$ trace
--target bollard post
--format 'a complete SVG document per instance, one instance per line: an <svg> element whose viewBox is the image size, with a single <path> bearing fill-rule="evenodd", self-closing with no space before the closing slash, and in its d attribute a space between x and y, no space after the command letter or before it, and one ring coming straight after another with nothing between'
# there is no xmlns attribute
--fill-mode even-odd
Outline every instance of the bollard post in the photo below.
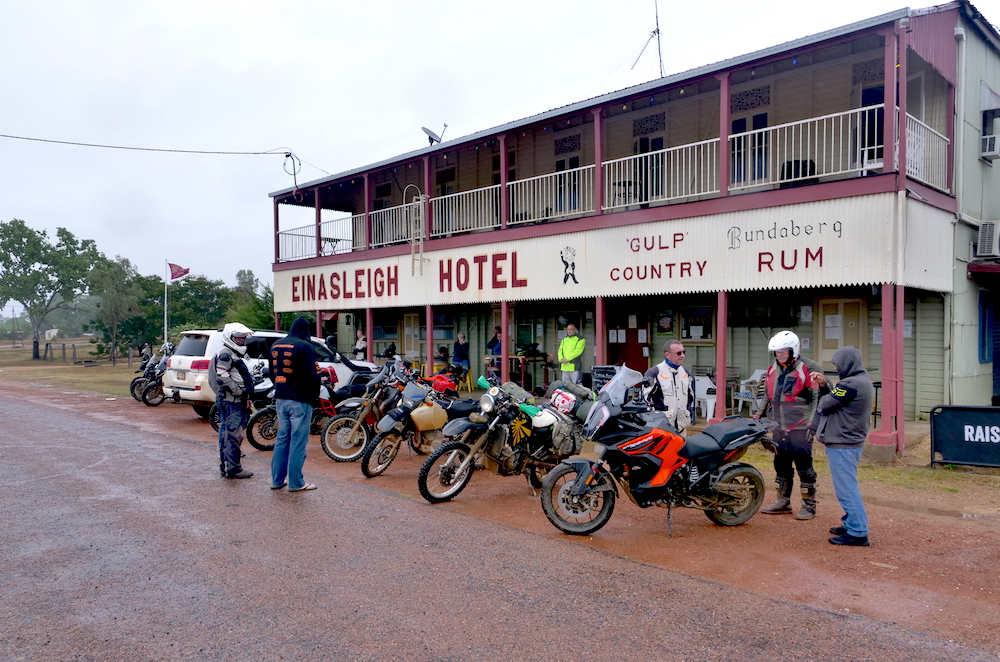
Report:
<svg viewBox="0 0 1000 662"><path fill-rule="evenodd" d="M62 362L65 363L67 362L66 358L66 343L62 343Z"/></svg>
<svg viewBox="0 0 1000 662"><path fill-rule="evenodd" d="M77 360L77 358L75 342L72 346L72 359L75 364Z"/></svg>

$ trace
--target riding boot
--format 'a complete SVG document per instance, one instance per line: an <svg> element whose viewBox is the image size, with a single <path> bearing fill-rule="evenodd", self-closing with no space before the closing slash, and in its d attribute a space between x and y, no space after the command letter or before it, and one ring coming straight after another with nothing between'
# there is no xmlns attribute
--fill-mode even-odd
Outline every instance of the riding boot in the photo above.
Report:
<svg viewBox="0 0 1000 662"><path fill-rule="evenodd" d="M761 509L760 512L767 514L788 514L792 512L790 499L793 486L791 479L785 479L779 478L776 480L778 494L775 500L771 505Z"/></svg>
<svg viewBox="0 0 1000 662"><path fill-rule="evenodd" d="M816 514L816 506L817 502L815 498L816 492L816 488L815 483L809 484L802 483L801 486L802 504L801 508L795 515L795 519L802 520L812 519Z"/></svg>

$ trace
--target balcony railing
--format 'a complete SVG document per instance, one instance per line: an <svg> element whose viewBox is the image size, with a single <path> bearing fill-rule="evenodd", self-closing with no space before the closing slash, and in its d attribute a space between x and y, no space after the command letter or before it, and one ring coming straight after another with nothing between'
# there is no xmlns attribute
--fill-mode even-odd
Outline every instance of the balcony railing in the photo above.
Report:
<svg viewBox="0 0 1000 662"><path fill-rule="evenodd" d="M279 262L291 261L317 257L316 224L309 225L279 232Z"/></svg>
<svg viewBox="0 0 1000 662"><path fill-rule="evenodd" d="M459 232L490 229L500 227L500 185L433 198L431 202L433 224L432 229L432 236L437 237Z"/></svg>
<svg viewBox="0 0 1000 662"><path fill-rule="evenodd" d="M728 138L730 191L737 193L769 188L784 188L859 175L884 168L884 105L876 105L737 134ZM501 226L501 195L509 195L509 226L593 214L595 210L595 166L589 166L508 182L506 193L497 185L430 199L431 237L494 229ZM721 190L719 178L720 140L712 139L602 163L605 211L716 196ZM279 262L364 250L367 243L364 213L323 222L318 229L320 238L317 245L315 224L279 233ZM949 191L948 153L950 140L912 116L906 116L907 177L944 191ZM425 239L425 195L418 201L370 213L371 247Z"/></svg>
<svg viewBox="0 0 1000 662"><path fill-rule="evenodd" d="M529 178L508 183L510 199L510 225L549 220L590 213L594 213L594 176L595 166L592 165Z"/></svg>
<svg viewBox="0 0 1000 662"><path fill-rule="evenodd" d="M718 193L718 139L713 139L611 161L603 163L605 199L604 209L613 209L654 202L664 202Z"/></svg>
<svg viewBox="0 0 1000 662"><path fill-rule="evenodd" d="M908 177L946 192L950 190L947 169L949 139L917 119L907 114L906 119L906 169Z"/></svg>
<svg viewBox="0 0 1000 662"><path fill-rule="evenodd" d="M843 175L883 168L883 104L737 134L729 137L729 146L731 158L730 175L730 191L737 191L777 185L784 187L818 182L820 178Z"/></svg>
<svg viewBox="0 0 1000 662"><path fill-rule="evenodd" d="M371 213L372 237L371 246L375 247L424 238L424 223L423 204L419 199L411 203L376 211Z"/></svg>

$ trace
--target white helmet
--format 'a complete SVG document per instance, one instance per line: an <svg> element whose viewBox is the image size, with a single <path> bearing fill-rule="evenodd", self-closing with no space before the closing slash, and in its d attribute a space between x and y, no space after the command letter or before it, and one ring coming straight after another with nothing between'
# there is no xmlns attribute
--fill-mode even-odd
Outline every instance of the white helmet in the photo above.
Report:
<svg viewBox="0 0 1000 662"><path fill-rule="evenodd" d="M800 341L797 335L791 331L786 330L779 332L770 339L768 346L768 351L772 352L784 349L792 349L792 358L798 358L800 353Z"/></svg>
<svg viewBox="0 0 1000 662"><path fill-rule="evenodd" d="M222 336L224 345L241 357L245 356L246 352L246 341L252 334L252 330L241 323L229 323L224 326Z"/></svg>

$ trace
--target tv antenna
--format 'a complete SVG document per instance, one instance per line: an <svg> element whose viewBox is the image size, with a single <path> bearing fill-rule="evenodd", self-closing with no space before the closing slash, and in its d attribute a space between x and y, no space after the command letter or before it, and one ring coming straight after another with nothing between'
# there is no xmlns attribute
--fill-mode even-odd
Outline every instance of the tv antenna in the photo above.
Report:
<svg viewBox="0 0 1000 662"><path fill-rule="evenodd" d="M432 130L426 127L421 127L422 131L427 135L429 141L429 145L433 145L435 142L440 143L442 142L442 138L448 126L446 122L442 125L444 127L440 135L439 135Z"/></svg>
<svg viewBox="0 0 1000 662"><path fill-rule="evenodd" d="M661 78L665 77L665 74L662 55L662 49L660 35L660 31L658 19L658 1L654 0L655 20L655 29L651 31L647 40L631 68L634 69L645 50L653 39L655 37L657 41L657 46L659 59L660 75Z"/></svg>

